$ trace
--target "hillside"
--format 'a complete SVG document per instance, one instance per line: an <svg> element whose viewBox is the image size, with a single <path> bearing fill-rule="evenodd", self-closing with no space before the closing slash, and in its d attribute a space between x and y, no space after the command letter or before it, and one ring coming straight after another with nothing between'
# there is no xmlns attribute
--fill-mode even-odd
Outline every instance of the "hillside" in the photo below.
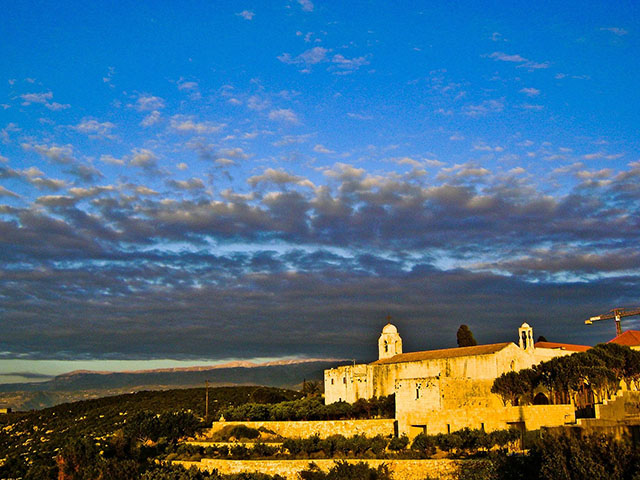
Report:
<svg viewBox="0 0 640 480"><path fill-rule="evenodd" d="M203 386L206 380L212 386L262 385L281 388L297 388L304 379L317 381L323 379L323 370L335 366L338 361L326 359L277 362L258 364L247 363L224 365L213 367L200 367L173 369L146 370L127 372L103 372L81 371L67 373L45 382L0 385L0 406L10 407L16 410L26 410L50 407L62 403L121 394L144 390L163 390L180 387L184 388Z"/></svg>
<svg viewBox="0 0 640 480"><path fill-rule="evenodd" d="M205 408L205 389L201 388L158 391L148 391L63 404L37 411L0 414L0 465L5 458L40 459L51 459L73 438L104 438L111 435L125 427L127 420L143 412L151 412L155 414L165 414L184 411L191 412L198 417L203 417ZM262 403L274 403L301 398L302 394L293 390L255 386L223 387L209 389L209 408L210 418L216 418L222 409L251 402Z"/></svg>

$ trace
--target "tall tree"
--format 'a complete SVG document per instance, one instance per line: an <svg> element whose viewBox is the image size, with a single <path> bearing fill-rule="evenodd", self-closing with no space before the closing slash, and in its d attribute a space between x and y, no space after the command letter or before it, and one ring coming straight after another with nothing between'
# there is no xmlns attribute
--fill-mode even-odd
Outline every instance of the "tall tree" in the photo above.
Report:
<svg viewBox="0 0 640 480"><path fill-rule="evenodd" d="M476 346L477 343L471 331L467 325L463 324L458 328L457 334L457 343L459 347Z"/></svg>

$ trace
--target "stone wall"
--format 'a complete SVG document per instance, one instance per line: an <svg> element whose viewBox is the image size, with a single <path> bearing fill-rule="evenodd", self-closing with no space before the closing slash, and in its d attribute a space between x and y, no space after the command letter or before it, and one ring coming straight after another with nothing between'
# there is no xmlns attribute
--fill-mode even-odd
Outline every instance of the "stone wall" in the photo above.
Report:
<svg viewBox="0 0 640 480"><path fill-rule="evenodd" d="M615 395L613 399L609 400L604 400L602 404L595 404L595 415L596 419L607 420L616 422L624 420L628 420L632 419L636 420L640 419L640 392L627 390Z"/></svg>
<svg viewBox="0 0 640 480"><path fill-rule="evenodd" d="M575 424L575 413L573 405L526 405L528 406L505 407L468 407L455 409L435 410L424 410L419 408L402 410L397 412L399 435L406 434L411 438L422 432L429 434L448 433L462 429L466 427L479 429L483 429L488 432L513 427L523 428L527 430L536 430L542 427L551 427L569 424Z"/></svg>
<svg viewBox="0 0 640 480"><path fill-rule="evenodd" d="M337 434L349 437L358 434L362 434L370 437L378 435L387 436L394 435L395 431L395 419L376 419L372 420L351 420L319 421L287 421L279 422L275 421L253 422L214 422L209 432L210 436L228 426L244 425L250 428L258 429L263 427L285 438L305 438L317 434L322 438Z"/></svg>
<svg viewBox="0 0 640 480"><path fill-rule="evenodd" d="M194 466L202 470L211 471L215 469L221 474L231 474L245 472L260 472L272 475L279 474L289 480L298 480L297 472L306 469L312 461L322 470L326 472L334 465L335 460L233 460L203 459L199 462L192 462L174 461L173 463L182 464L187 468ZM445 480L453 480L458 478L458 473L463 469L471 468L475 461L471 460L428 459L424 460L345 460L351 463L365 462L375 468L384 463L388 466L396 480L423 480L428 476Z"/></svg>

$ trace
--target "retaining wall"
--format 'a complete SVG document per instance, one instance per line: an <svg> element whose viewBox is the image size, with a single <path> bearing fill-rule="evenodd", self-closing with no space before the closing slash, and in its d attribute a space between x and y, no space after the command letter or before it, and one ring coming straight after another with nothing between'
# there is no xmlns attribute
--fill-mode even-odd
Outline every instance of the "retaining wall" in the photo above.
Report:
<svg viewBox="0 0 640 480"><path fill-rule="evenodd" d="M199 462L174 461L173 463L181 464L188 468L195 465L198 469L209 471L216 470L221 474L232 474L246 472L260 472L271 475L279 474L289 480L299 480L296 473L307 468L312 461L322 470L326 472L334 465L335 460L233 460L203 459ZM396 480L424 480L427 476L444 480L454 480L458 478L458 473L462 470L472 468L478 461L472 460L432 459L418 460L366 460L355 459L346 461L350 463L364 462L375 468L384 463L388 466Z"/></svg>
<svg viewBox="0 0 640 480"><path fill-rule="evenodd" d="M298 421L285 421L281 422L275 421L253 422L214 422L209 432L210 436L228 426L233 426L242 425L256 429L263 427L285 438L305 438L317 434L322 438L337 434L349 437L357 434L361 434L370 437L378 435L387 436L394 435L395 431L395 419L376 419L372 420Z"/></svg>

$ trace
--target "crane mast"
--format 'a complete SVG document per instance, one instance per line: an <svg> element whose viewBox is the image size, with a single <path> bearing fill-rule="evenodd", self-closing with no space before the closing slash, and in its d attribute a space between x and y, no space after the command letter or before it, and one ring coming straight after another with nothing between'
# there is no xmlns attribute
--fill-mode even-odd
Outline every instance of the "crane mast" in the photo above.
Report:
<svg viewBox="0 0 640 480"><path fill-rule="evenodd" d="M623 308L616 308L605 314L597 316L591 317L584 322L585 324L590 325L595 321L605 320L610 319L615 319L616 331L617 335L622 335L621 322L621 318L636 315L640 315L640 308L632 309L628 310Z"/></svg>

